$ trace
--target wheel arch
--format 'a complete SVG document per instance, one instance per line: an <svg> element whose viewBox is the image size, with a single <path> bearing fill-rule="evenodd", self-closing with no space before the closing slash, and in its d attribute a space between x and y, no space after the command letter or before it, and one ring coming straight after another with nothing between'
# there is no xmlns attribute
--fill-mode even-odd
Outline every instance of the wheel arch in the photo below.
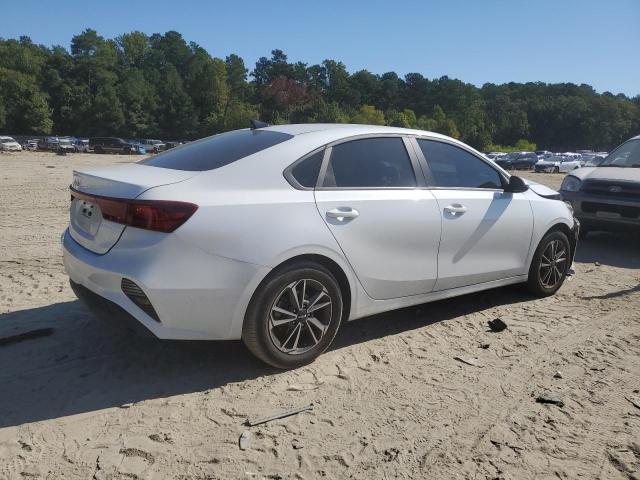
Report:
<svg viewBox="0 0 640 480"><path fill-rule="evenodd" d="M569 226L564 220L558 219L556 222L548 226L546 230L539 238L534 248L532 249L529 261L529 267L530 267L535 255L535 253L543 239L549 234L553 232L558 231L566 235L569 242L570 252L570 257L572 260L575 254L576 246L576 242L574 239L573 227Z"/></svg>
<svg viewBox="0 0 640 480"><path fill-rule="evenodd" d="M305 261L315 263L320 265L327 269L335 278L338 283L343 299L343 315L342 317L344 321L348 320L351 311L352 299L352 286L346 273L343 268L334 260L325 255L314 253L297 254L283 261L273 268L262 280L256 288L253 294L268 281L284 269L296 263Z"/></svg>
<svg viewBox="0 0 640 480"><path fill-rule="evenodd" d="M330 271L337 281L343 298L343 321L348 321L356 304L358 289L357 281L346 260L342 261L324 253L297 250L299 251L291 252L285 257L281 257L272 263L273 267L263 270L246 290L234 313L228 339L240 339L245 319L246 312L257 291L269 280L291 264L302 261L309 261L317 263Z"/></svg>

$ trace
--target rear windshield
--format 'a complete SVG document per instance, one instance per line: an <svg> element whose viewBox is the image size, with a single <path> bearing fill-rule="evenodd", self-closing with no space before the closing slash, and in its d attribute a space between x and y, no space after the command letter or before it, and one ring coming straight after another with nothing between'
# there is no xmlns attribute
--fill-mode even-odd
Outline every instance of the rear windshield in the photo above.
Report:
<svg viewBox="0 0 640 480"><path fill-rule="evenodd" d="M174 148L140 162L141 164L170 169L190 171L202 171L215 169L283 142L294 136L288 134L266 130L238 130L217 135Z"/></svg>

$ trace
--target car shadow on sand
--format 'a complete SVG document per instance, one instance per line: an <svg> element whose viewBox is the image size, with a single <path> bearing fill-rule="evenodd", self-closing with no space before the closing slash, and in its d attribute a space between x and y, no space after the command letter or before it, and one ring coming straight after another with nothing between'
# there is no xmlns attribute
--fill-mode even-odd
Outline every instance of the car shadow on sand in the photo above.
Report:
<svg viewBox="0 0 640 480"><path fill-rule="evenodd" d="M640 269L640 234L628 233L606 232L590 232L586 238L580 240L577 248L575 261L578 263L597 263L616 267L632 269Z"/></svg>
<svg viewBox="0 0 640 480"><path fill-rule="evenodd" d="M239 341L220 342L162 341L137 335L117 324L111 324L95 317L80 301L71 301L0 315L0 337L16 339L0 345L0 428L95 411L146 400L209 390L228 384L282 372L263 364L252 356ZM514 286L437 302L378 315L345 324L332 346L333 350L451 319L498 304L513 303L530 300L530 296ZM35 335L19 336L35 330Z"/></svg>

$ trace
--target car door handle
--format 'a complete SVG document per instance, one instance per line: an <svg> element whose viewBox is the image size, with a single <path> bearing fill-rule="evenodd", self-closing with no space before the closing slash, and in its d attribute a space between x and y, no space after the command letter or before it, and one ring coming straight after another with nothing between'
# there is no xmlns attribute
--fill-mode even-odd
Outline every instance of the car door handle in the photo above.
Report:
<svg viewBox="0 0 640 480"><path fill-rule="evenodd" d="M446 213L457 214L464 214L467 210L467 209L464 205L458 204L453 204L444 208L444 212Z"/></svg>
<svg viewBox="0 0 640 480"><path fill-rule="evenodd" d="M359 216L358 210L348 207L340 207L335 209L327 211L326 214L328 217L337 219L341 221L347 219L351 219L355 218Z"/></svg>

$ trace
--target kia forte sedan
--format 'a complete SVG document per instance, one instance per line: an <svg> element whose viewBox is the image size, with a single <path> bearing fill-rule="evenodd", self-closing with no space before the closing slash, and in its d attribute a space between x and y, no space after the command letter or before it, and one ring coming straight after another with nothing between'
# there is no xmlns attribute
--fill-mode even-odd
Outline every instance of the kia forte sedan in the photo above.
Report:
<svg viewBox="0 0 640 480"><path fill-rule="evenodd" d="M254 124L254 128L229 132L180 146L137 163L74 172L71 188L70 225L62 236L65 269L78 296L96 298L132 317L161 339L242 339L250 351L265 362L283 369L307 364L330 346L342 322L386 311L506 285L524 283L538 297L555 294L570 272L579 227L569 208L554 191L509 175L480 153L459 141L435 133L379 126L323 124L264 126Z"/></svg>

